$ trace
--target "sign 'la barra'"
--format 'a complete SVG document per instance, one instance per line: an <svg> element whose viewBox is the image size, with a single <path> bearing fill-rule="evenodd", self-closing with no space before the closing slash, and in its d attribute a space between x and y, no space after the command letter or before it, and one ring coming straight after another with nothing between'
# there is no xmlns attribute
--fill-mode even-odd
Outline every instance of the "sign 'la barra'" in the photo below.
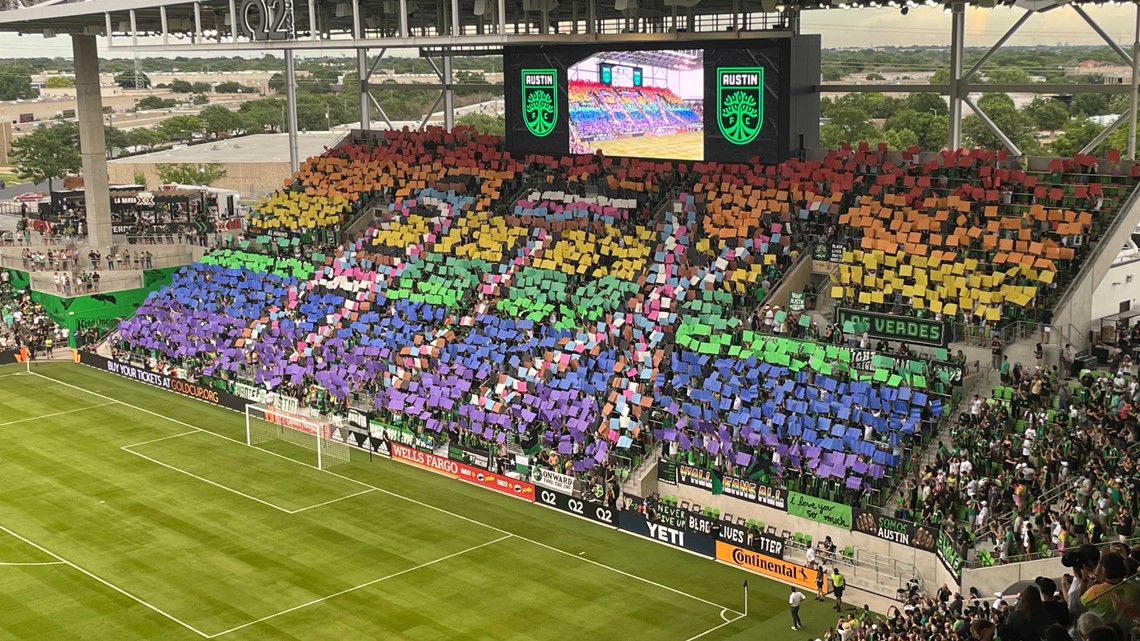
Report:
<svg viewBox="0 0 1140 641"><path fill-rule="evenodd" d="M854 323L857 333L865 330L869 336L889 340L922 344L939 347L947 347L947 335L945 322L928 319L916 318L838 308L838 318L841 328L848 322Z"/></svg>

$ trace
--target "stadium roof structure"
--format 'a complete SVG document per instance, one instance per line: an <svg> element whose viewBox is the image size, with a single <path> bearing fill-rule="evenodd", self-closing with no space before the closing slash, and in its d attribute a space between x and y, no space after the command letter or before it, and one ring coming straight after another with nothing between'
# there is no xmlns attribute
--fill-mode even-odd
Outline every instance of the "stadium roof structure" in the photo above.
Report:
<svg viewBox="0 0 1140 641"><path fill-rule="evenodd" d="M752 0L485 0L43 0L0 0L0 31L52 35L75 34L108 36L111 45L142 51L155 50L206 51L356 48L494 47L509 44L571 44L575 42L736 39L793 33L799 12L845 8L900 10L925 4L959 11L967 7L1008 7L1042 12L1064 5L1076 7L1111 3L1105 0ZM272 13L269 38L258 38L245 27L266 17L257 13Z"/></svg>
<svg viewBox="0 0 1140 641"><path fill-rule="evenodd" d="M454 55L495 55L508 45L638 45L685 50L685 43L794 37L798 32L803 11L854 9L907 13L912 6L943 6L950 15L950 83L941 85L820 85L821 92L933 92L948 96L951 108L948 147L960 148L963 105L976 113L1012 153L1021 152L969 96L975 92L1013 92L1070 95L1078 93L1137 93L1137 83L984 85L971 82L988 60L1035 14L1056 10L1075 12L1074 26L1085 22L1119 55L1121 62L1136 69L1133 56L1104 31L1084 9L1088 6L1120 3L1115 0L145 0L143 0L0 0L0 31L43 35L104 36L107 48L138 52L233 53L284 50L287 72L292 72L291 51L345 49L357 51L357 74L364 90L385 51L414 48L434 65L441 95L430 111L443 107L445 126L454 122L453 89L464 87L454 83L449 62ZM971 69L964 68L964 36L967 7L998 7L1023 13L1013 26ZM389 122L380 105L362 90L360 103L361 123L370 123L373 111ZM1104 137L1125 122L1131 123L1129 158L1135 158L1134 107L1109 127ZM1137 7L1136 37L1131 50L1140 51L1140 3Z"/></svg>
<svg viewBox="0 0 1140 641"><path fill-rule="evenodd" d="M605 61L624 64L687 71L703 68L703 52L699 50L646 50L644 51L623 51L605 52L603 57Z"/></svg>

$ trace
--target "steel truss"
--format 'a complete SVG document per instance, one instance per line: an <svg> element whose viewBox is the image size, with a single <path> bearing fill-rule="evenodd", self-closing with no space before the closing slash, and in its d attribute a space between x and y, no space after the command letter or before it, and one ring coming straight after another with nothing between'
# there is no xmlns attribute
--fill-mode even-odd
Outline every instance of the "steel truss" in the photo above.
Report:
<svg viewBox="0 0 1140 641"><path fill-rule="evenodd" d="M1136 160L1138 97L1140 93L1140 4L1136 4L1136 24L1130 53L1116 43L1079 4L1065 5L1077 14L1117 55L1132 71L1130 84L1065 84L1043 83L1017 84L975 84L973 80L989 60L1037 13L1060 9L1061 3L1025 11L1018 19L986 52L969 70L964 71L966 15L964 4L952 4L950 8L950 84L928 84L883 86L839 84L820 85L824 93L938 93L949 97L949 122L948 149L961 148L963 106L969 107L1012 154L1023 155L1016 145L970 97L972 93L1004 93L1069 94L1130 94L1132 105L1081 151L1088 154L1101 144L1114 131L1127 122L1129 128L1127 158Z"/></svg>

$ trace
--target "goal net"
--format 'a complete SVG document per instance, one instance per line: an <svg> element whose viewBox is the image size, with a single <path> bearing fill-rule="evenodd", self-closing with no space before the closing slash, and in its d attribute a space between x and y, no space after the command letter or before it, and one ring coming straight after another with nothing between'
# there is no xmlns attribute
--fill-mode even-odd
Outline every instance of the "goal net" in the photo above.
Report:
<svg viewBox="0 0 1140 641"><path fill-rule="evenodd" d="M350 461L350 445L332 437L337 430L330 422L263 404L247 404L246 409L246 440L249 447L277 440L281 440L316 452L318 469L322 469Z"/></svg>

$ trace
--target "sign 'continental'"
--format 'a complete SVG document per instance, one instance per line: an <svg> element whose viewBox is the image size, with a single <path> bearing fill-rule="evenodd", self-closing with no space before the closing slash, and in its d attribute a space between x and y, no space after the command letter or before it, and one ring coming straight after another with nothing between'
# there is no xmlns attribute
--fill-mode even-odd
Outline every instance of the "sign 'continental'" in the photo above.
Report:
<svg viewBox="0 0 1140 641"><path fill-rule="evenodd" d="M780 580L814 592L816 571L811 568L768 556L759 552L740 547L721 541L716 542L716 556L717 560L766 576ZM825 590L829 588L830 581L824 581Z"/></svg>
<svg viewBox="0 0 1140 641"><path fill-rule="evenodd" d="M942 347L947 347L947 334L944 322L926 319L838 308L838 320L841 327L849 321L855 325L855 333L867 332L870 337Z"/></svg>

